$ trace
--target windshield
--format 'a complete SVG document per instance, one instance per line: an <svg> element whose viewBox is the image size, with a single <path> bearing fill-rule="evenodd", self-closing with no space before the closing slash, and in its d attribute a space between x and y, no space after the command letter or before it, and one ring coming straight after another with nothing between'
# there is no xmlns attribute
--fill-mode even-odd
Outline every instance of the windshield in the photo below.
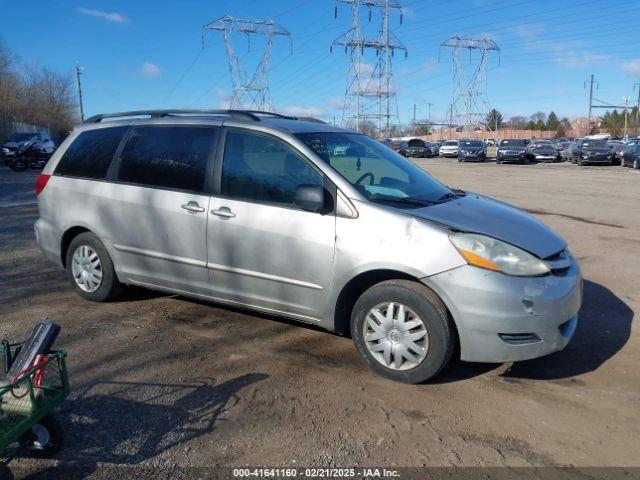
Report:
<svg viewBox="0 0 640 480"><path fill-rule="evenodd" d="M461 146L468 147L484 147L484 146L483 142L479 141L462 141L461 144Z"/></svg>
<svg viewBox="0 0 640 480"><path fill-rule="evenodd" d="M500 146L520 147L524 147L524 142L521 140L504 140L500 142Z"/></svg>
<svg viewBox="0 0 640 480"><path fill-rule="evenodd" d="M607 148L607 146L606 142L600 141L585 141L580 144L582 148Z"/></svg>
<svg viewBox="0 0 640 480"><path fill-rule="evenodd" d="M428 204L448 198L452 191L411 162L367 136L354 133L328 132L302 133L296 135L324 161L330 165L366 197L373 201L389 201L400 200L405 203Z"/></svg>
<svg viewBox="0 0 640 480"><path fill-rule="evenodd" d="M445 141L443 145L444 146L457 146L458 144L458 142L456 141Z"/></svg>
<svg viewBox="0 0 640 480"><path fill-rule="evenodd" d="M38 134L34 133L29 133L31 132L27 133L15 133L10 137L9 141L14 142L23 142L28 141L35 137Z"/></svg>

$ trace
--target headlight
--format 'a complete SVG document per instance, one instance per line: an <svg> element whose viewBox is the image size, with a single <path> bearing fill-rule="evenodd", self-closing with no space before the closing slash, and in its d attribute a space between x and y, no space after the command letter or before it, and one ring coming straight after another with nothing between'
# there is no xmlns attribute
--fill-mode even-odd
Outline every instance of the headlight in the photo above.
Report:
<svg viewBox="0 0 640 480"><path fill-rule="evenodd" d="M8 154L6 153L10 153L10 150L8 148L4 148L4 146L2 150L4 152L2 153Z"/></svg>
<svg viewBox="0 0 640 480"><path fill-rule="evenodd" d="M525 251L507 243L480 234L455 234L450 236L451 241L466 261L471 265L490 270L501 272L508 275L519 276L537 276L544 275L550 272L549 267L542 261Z"/></svg>

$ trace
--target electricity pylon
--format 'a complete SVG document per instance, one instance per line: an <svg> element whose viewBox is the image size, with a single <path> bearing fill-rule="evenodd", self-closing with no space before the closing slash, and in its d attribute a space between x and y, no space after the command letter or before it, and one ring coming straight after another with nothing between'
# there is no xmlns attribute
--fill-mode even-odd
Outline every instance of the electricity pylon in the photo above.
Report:
<svg viewBox="0 0 640 480"><path fill-rule="evenodd" d="M217 30L223 33L228 59L229 68L231 75L233 91L230 106L231 110L243 108L270 111L274 110L269 91L268 76L269 66L274 36L287 36L291 41L291 34L279 24L272 19L260 20L244 20L225 15L205 25L204 30ZM250 41L250 35L261 35L265 37L265 45L261 60L250 78L242 67L232 45L232 33L244 33Z"/></svg>
<svg viewBox="0 0 640 480"><path fill-rule="evenodd" d="M461 126L466 130L473 129L477 126L486 123L486 117L491 108L487 93L487 69L489 57L489 52L494 51L500 52L500 48L493 40L486 38L469 38L454 36L441 43L441 47L451 48L453 68L453 78L454 88L449 109L450 115L450 124ZM478 62L474 64L474 54L477 50L479 54ZM463 56L468 50L469 60L468 65Z"/></svg>
<svg viewBox="0 0 640 480"><path fill-rule="evenodd" d="M393 10L399 11L402 22L401 5L394 0L336 0L335 16L337 16L338 3L351 4L352 16L352 26L349 30L332 42L332 46L344 46L346 52L351 54L344 103L342 123L359 131L376 123L380 131L385 131L389 136L392 125L399 122L395 85L393 77L392 60L397 49L407 54L407 49L390 30L390 20ZM374 9L380 10L380 27L376 38L367 38L363 35L360 21L361 7L368 7L370 21ZM372 66L364 61L366 49L375 51L377 56L376 63Z"/></svg>

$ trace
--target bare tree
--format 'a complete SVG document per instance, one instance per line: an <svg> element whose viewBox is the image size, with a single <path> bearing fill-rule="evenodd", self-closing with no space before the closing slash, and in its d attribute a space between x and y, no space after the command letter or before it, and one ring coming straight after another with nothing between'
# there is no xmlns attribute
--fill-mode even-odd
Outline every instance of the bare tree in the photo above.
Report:
<svg viewBox="0 0 640 480"><path fill-rule="evenodd" d="M48 129L51 134L58 139L64 137L78 120L77 107L74 92L73 77L71 73L58 73L46 68L34 67L24 67L14 58L0 38L0 135L8 136L13 122L24 122Z"/></svg>

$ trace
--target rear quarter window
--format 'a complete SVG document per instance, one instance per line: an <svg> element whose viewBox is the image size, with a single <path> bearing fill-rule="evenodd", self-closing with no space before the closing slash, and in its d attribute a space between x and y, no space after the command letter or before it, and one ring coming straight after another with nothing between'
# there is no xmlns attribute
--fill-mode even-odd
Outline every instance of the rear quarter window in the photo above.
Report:
<svg viewBox="0 0 640 480"><path fill-rule="evenodd" d="M116 151L128 127L126 126L101 128L80 133L65 152L54 171L56 175L93 179L104 179Z"/></svg>

